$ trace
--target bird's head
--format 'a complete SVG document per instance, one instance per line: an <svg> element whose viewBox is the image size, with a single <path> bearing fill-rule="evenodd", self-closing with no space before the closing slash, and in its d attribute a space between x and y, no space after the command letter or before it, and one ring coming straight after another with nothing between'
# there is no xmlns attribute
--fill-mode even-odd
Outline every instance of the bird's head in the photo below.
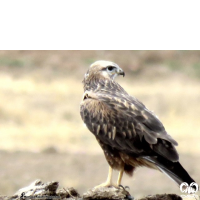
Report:
<svg viewBox="0 0 200 200"><path fill-rule="evenodd" d="M95 76L96 77L114 80L114 78L118 76L118 75L122 75L125 76L125 74L123 70L116 64L110 61L99 60L101 61L97 61L92 64L91 65L88 70L85 76L84 80L86 80L91 77L91 78Z"/></svg>

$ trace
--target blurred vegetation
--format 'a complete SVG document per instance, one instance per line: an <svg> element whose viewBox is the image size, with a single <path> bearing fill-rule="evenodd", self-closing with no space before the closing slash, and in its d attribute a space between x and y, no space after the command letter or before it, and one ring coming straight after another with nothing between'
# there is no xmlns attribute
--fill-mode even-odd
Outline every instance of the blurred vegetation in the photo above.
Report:
<svg viewBox="0 0 200 200"><path fill-rule="evenodd" d="M80 171L73 172L73 177L66 179L63 175L60 177L62 185L71 183L73 187L84 190L87 187L91 187L90 183L79 183L78 179L73 179L75 172L87 180L87 177L93 178L90 171L98 168L100 173L94 178L94 185L104 181L106 174L101 174L102 167L106 172L107 166L102 151L93 136L83 124L79 112L79 104L83 95L82 80L86 71L91 63L97 60L110 60L116 63L124 70L126 74L125 78L118 78L117 80L126 90L144 103L148 108L156 113L160 118L169 134L179 143L178 150L182 159L184 155L188 158L181 160L192 176L196 174L198 166L195 159L189 159L193 156L200 156L200 129L199 125L200 113L200 51L0 51L0 148L0 153L4 151L14 152L13 156L7 153L3 154L4 163L2 163L0 174L0 180L7 180L7 185L0 185L3 190L9 192L28 184L38 178L40 172L36 171L31 175L24 175L24 173L29 173L26 168L22 169L21 167L26 165L26 160L34 164L39 162L42 177L48 180L60 169L51 168L49 164L52 159L57 159L56 162L68 168L68 171L78 168ZM50 148L62 154L57 154L49 160L48 167L45 163L45 158L40 155L41 159L30 160L28 154L24 157L21 151L30 151L33 158L33 152L47 152ZM156 185L159 185L161 191L171 190L173 186L170 181L162 184L159 177ZM148 171L149 181L155 182L154 178L159 172ZM153 190L147 182L143 191L144 195ZM59 160L58 155L63 155L63 153L67 153L66 157L68 161ZM132 184L132 179L125 178L125 184ZM20 175L22 177L20 183L13 180ZM95 163L103 163L100 170ZM99 161L94 155L101 156L102 162ZM14 173L17 168L17 172L8 178L10 172ZM92 155L91 161L87 156ZM88 159L87 164L83 159ZM139 184L137 189L141 189ZM12 161L8 158L12 157ZM20 159L20 163L16 162ZM11 165L14 161L15 165ZM44 171L48 168L48 172Z"/></svg>
<svg viewBox="0 0 200 200"><path fill-rule="evenodd" d="M165 68L171 71L178 71L183 73L187 75L191 70L191 75L195 75L199 73L200 67L200 51L0 51L0 66L3 71L7 68L7 70L15 68L16 69L23 73L31 72L30 68L37 70L44 68L59 74L54 75L61 75L69 70L75 72L83 68L87 68L90 64L99 59L113 60L118 63L129 73L134 72L133 74L143 73L147 67L154 69Z"/></svg>

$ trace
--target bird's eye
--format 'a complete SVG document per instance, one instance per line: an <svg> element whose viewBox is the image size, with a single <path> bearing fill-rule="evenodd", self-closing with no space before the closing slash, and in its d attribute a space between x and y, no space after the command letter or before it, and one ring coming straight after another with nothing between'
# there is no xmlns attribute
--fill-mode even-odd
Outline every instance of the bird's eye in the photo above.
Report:
<svg viewBox="0 0 200 200"><path fill-rule="evenodd" d="M111 71L116 67L110 66L109 66L106 68L110 71Z"/></svg>

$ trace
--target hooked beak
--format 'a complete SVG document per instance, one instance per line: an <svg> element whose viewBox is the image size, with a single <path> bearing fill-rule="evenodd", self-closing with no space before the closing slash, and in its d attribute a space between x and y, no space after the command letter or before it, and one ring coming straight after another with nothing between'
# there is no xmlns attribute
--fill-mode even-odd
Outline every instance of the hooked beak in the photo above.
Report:
<svg viewBox="0 0 200 200"><path fill-rule="evenodd" d="M120 67L117 71L118 76L119 75L123 75L124 78L125 74L125 73Z"/></svg>

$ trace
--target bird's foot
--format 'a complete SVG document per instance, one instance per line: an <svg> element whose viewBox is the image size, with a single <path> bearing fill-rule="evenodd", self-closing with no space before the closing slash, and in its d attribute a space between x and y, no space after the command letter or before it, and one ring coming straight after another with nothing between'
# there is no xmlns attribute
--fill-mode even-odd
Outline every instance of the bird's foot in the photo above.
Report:
<svg viewBox="0 0 200 200"><path fill-rule="evenodd" d="M118 187L124 189L122 190L129 191L130 189L130 187L129 186L125 186L125 188L123 185L119 185Z"/></svg>
<svg viewBox="0 0 200 200"><path fill-rule="evenodd" d="M118 185L111 182L107 182L103 183L99 185L95 186L95 190L96 188L105 187L114 187L119 188L119 186Z"/></svg>

